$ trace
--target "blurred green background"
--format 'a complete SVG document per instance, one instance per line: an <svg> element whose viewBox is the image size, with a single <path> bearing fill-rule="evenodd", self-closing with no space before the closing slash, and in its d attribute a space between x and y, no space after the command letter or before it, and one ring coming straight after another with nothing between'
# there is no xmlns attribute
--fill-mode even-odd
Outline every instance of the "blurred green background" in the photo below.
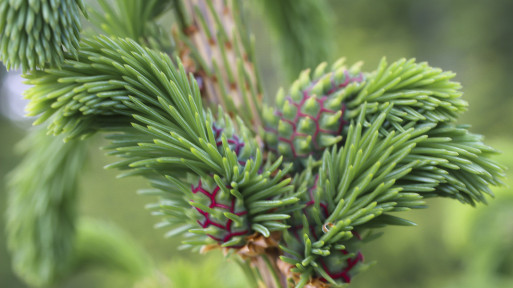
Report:
<svg viewBox="0 0 513 288"><path fill-rule="evenodd" d="M364 59L364 70L373 71L381 57L385 56L391 61L404 57L428 62L433 66L456 72L465 92L464 98L470 103L469 111L461 118L461 122L471 124L473 132L485 135L485 142L504 153L497 158L504 166L513 167L513 83L513 0L441 0L419 1L395 0L380 1L364 0L330 0L329 5L335 25L330 33L335 45L334 55L347 57L349 64ZM512 172L508 171L507 187L495 189L497 196L488 206L466 207L453 201L443 200L429 201L430 209L410 213L408 218L420 224L416 227L400 228L387 228L385 235L363 249L367 261L377 260L377 264L355 278L352 287L513 287L513 213ZM105 142L99 137L90 150L90 159L81 181L79 210L82 215L104 220L121 227L149 252L160 271L181 287L245 287L241 273L233 263L226 265L220 262L221 254L213 251L207 257L176 249L180 240L163 238L163 232L152 228L158 219L150 216L143 206L152 200L135 194L137 188L146 187L139 179L115 180L116 171L106 171L101 168L111 162L98 148ZM10 111L6 89L1 89L0 102L0 146L0 211L5 211L5 176L19 160L13 149L26 132L27 122L10 119L7 115ZM289 85L284 80L275 41L270 37L266 26L260 24L262 11L251 11L252 25L257 38L257 52L266 91L271 93L281 86ZM105 268L88 268L65 282L61 287L131 287L135 285L121 273ZM0 221L0 287L18 288L25 287L12 273L5 245L4 221ZM150 287L149 280L138 283L136 287Z"/></svg>

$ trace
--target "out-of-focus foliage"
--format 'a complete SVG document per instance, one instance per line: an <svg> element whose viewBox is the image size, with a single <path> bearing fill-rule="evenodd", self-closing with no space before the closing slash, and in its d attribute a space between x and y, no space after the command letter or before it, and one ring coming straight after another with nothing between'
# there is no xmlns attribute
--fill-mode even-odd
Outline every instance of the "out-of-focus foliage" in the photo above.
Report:
<svg viewBox="0 0 513 288"><path fill-rule="evenodd" d="M0 133L7 137L0 137L0 180L0 208L1 212L6 210L6 197L4 180L7 173L14 168L15 165L19 160L12 151L15 144L21 139L24 132L20 128L15 126L1 115L0 116ZM0 277L2 285L6 284L9 287L24 287L12 271L10 257L7 251L5 232L5 221L1 221L0 222ZM0 78L0 88L2 83ZM0 94L0 98L5 96ZM4 70L0 67L0 71ZM2 220L6 218L2 217Z"/></svg>
<svg viewBox="0 0 513 288"><path fill-rule="evenodd" d="M462 273L454 282L447 285L447 287L468 287L472 288L483 287L513 287L513 194L509 187L513 187L513 178L510 171L510 176L507 180L507 187L500 189L495 189L496 197L485 209L465 209L466 207L460 207L451 203L447 203L447 214L449 219L444 226L446 240L451 250L456 252L462 256ZM503 152L501 158L502 162L509 167L513 167L513 153L511 141L504 139L497 139L491 143Z"/></svg>
<svg viewBox="0 0 513 288"><path fill-rule="evenodd" d="M300 1L292 0L263 0L254 2L261 5L263 17L268 23L267 27L272 31L279 48L277 52L282 58L283 67L285 68L286 76L288 80L293 80L300 71L308 68L312 68L319 63L324 61L331 60L331 55L333 50L331 37L335 34L331 27L333 27L333 14L327 1L311 0L304 0Z"/></svg>
<svg viewBox="0 0 513 288"><path fill-rule="evenodd" d="M75 252L73 264L75 265L74 269L79 269L89 265L101 267L120 271L128 278L135 280L141 279L152 273L154 268L152 261L148 256L147 252L136 242L132 239L130 235L115 225L102 221L85 218L78 221L76 240L74 244Z"/></svg>
<svg viewBox="0 0 513 288"><path fill-rule="evenodd" d="M513 82L511 78L513 67L513 37L511 31L513 20L509 13L513 10L513 1L507 0L482 1L476 0L457 0L449 1L443 0L421 1L395 0L383 1L363 0L359 1L341 0L330 0L330 5L336 16L336 55L345 55L349 60L366 59L366 65L377 63L384 54L391 59L402 57L415 57L419 60L426 60L433 66L458 72L457 80L461 81L465 92L464 98L471 104L468 112L459 121L473 125L473 131L487 135L508 133L513 125L513 116L510 112L513 106Z"/></svg>
<svg viewBox="0 0 513 288"><path fill-rule="evenodd" d="M135 284L134 288L157 288L166 287L179 288L183 287L206 288L228 288L251 287L235 263L231 261L226 262L218 252L211 255L203 255L201 263L193 262L184 258L169 261L165 263L159 268L158 272L147 278ZM219 265L219 261L225 261L224 265Z"/></svg>
<svg viewBox="0 0 513 288"><path fill-rule="evenodd" d="M78 186L78 176L83 168L86 155L87 141L72 141L67 143L63 143L63 137L48 137L45 130L40 129L29 134L20 144L20 151L27 154L23 161L9 176L9 192L7 214L8 247L12 252L14 268L18 275L34 286L46 286L58 280L70 270L73 250L76 212L76 198ZM32 175L29 182L26 175Z"/></svg>

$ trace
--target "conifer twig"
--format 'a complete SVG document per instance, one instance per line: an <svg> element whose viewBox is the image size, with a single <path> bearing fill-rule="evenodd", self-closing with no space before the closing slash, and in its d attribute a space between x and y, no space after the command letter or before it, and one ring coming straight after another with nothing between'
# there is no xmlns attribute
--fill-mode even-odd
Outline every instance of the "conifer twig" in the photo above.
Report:
<svg viewBox="0 0 513 288"><path fill-rule="evenodd" d="M179 56L188 71L195 73L204 88L204 94L207 101L212 106L220 105L227 112L231 115L237 114L258 133L261 123L261 111L262 91L254 61L251 41L242 27L241 13L238 0L223 1L219 0L192 0L188 1L176 0L175 4L181 20L181 30L176 32L180 43Z"/></svg>
<svg viewBox="0 0 513 288"><path fill-rule="evenodd" d="M155 18L169 6L167 0L99 1L106 14L94 13L105 34L85 37L78 43L78 19L68 19L84 9L80 0L5 0L0 5L0 31L0 40L13 35L13 44L0 43L0 57L9 64L32 70L24 76L32 87L26 91L29 115L38 117L35 124L45 124L49 132L60 138L50 138L39 133L27 157L12 176L8 220L9 246L13 253L15 269L31 284L50 284L66 274L74 226L75 189L85 150L82 140L96 132L107 132L110 143L105 149L120 160L105 167L124 170L120 177L136 175L145 177L152 187L139 192L159 199L146 207L163 220L156 226L168 229L166 236L184 236L183 247L201 251L220 249L235 257L254 284L272 288L325 288L344 287L357 274L371 265L360 251L360 245L377 237L375 229L393 225L414 226L411 221L395 216L399 212L426 207L425 200L430 197L448 197L473 205L493 196L490 186L503 184L504 168L489 158L497 151L483 144L480 136L470 133L467 126L454 124L468 103L461 99L460 85L452 81L453 73L404 59L388 64L384 59L374 72L362 72L360 63L346 67L342 58L329 67L323 62L312 71L305 70L286 92L282 89L277 94L275 106L262 107L262 87L255 68L253 45L242 20L240 0L175 0L172 5L180 28L173 31L178 46L171 48ZM145 257L119 248L114 259L104 259L85 243L85 251L95 259L143 276L148 273ZM106 249L118 241L121 247L127 243L118 239L121 233L105 234L105 239L93 233L87 242ZM42 47L52 48L43 55L35 55ZM42 173L37 168L50 163ZM288 16L305 15L303 10ZM42 28L45 40L37 34Z"/></svg>

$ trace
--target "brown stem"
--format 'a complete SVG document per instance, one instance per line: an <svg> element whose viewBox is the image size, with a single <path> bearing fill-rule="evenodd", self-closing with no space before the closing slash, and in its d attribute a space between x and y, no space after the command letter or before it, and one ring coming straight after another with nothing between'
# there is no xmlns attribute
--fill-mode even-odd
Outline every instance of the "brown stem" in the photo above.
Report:
<svg viewBox="0 0 513 288"><path fill-rule="evenodd" d="M251 262L255 268L259 271L265 288L287 288L287 280L286 275L282 274L278 266L278 257L275 255L264 254L259 256L252 259Z"/></svg>
<svg viewBox="0 0 513 288"><path fill-rule="evenodd" d="M246 244L237 251L237 254L244 259L249 260L251 265L254 269L258 270L262 283L258 284L263 288L287 288L287 275L283 273L288 271L288 269L280 269L279 263L282 261L279 258L281 251L279 248L279 243L281 236L281 232L272 232L268 238L258 233L248 236L246 240Z"/></svg>

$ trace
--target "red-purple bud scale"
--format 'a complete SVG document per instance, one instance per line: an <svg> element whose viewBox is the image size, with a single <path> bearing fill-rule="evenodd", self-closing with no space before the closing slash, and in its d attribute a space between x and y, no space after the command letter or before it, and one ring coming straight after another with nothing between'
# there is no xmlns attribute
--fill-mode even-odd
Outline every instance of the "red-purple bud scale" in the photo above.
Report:
<svg viewBox="0 0 513 288"><path fill-rule="evenodd" d="M243 199L235 197L232 193L241 194L232 190L238 190L231 186L220 177L220 181L224 183L222 187L219 181L214 181L214 174L210 175L191 179L191 196L190 203L194 208L195 212L193 216L197 223L203 230L203 234L216 241L218 244L228 248L234 248L239 247L245 244L244 238L251 233L247 208L245 207ZM248 137L248 131L236 131L232 120L219 117L212 125L212 132L216 146L220 154L225 156L227 148L237 156L237 164L244 167L249 159L252 159L255 152L256 145ZM226 141L227 147L222 143Z"/></svg>
<svg viewBox="0 0 513 288"><path fill-rule="evenodd" d="M220 187L216 185L213 189L211 189L202 183L201 178L197 186L191 185L192 192L197 196L195 201L200 201L199 199L211 209L221 212L217 215L213 215L202 209L195 206L196 211L203 217L196 222L203 228L207 228L211 227L216 228L214 233L206 234L211 238L221 244L231 241L233 237L247 235L249 234L249 228L246 221L238 223L226 217L221 213L226 212L239 216L243 216L247 214L247 212L242 202L231 195L225 195ZM226 188L231 189L228 185ZM242 217L240 218L244 219L247 217ZM230 248L235 246L229 246Z"/></svg>

